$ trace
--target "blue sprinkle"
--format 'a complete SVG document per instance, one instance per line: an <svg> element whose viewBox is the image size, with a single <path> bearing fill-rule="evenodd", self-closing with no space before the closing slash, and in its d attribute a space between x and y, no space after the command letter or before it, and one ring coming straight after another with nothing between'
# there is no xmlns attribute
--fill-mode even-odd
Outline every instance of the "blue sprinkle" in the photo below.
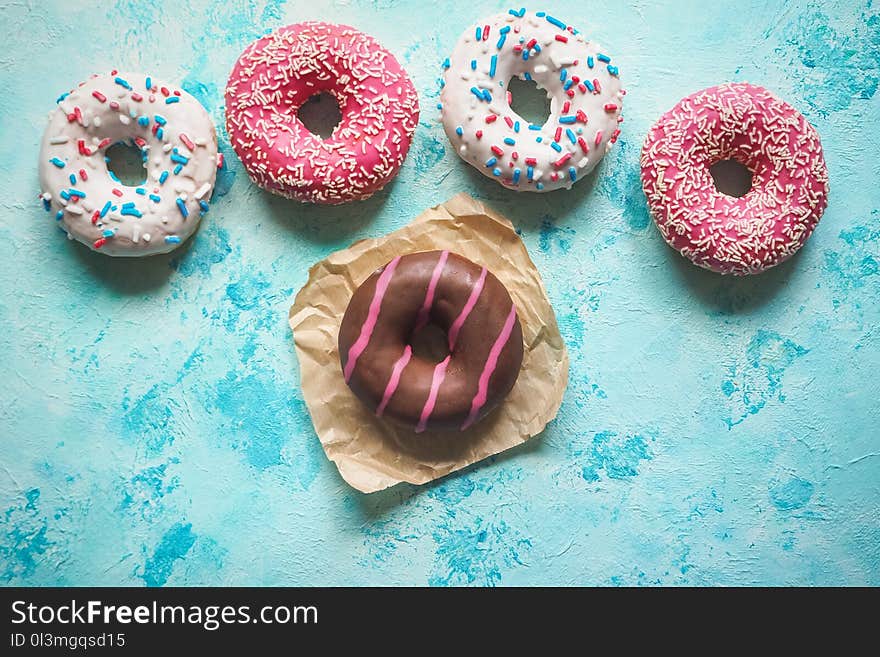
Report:
<svg viewBox="0 0 880 657"><path fill-rule="evenodd" d="M583 84L587 87L589 91L593 92L595 89L594 85L587 79L583 79Z"/></svg>
<svg viewBox="0 0 880 657"><path fill-rule="evenodd" d="M149 125L149 118L146 116L140 116L137 120L137 121L140 125L145 127Z"/></svg>
<svg viewBox="0 0 880 657"><path fill-rule="evenodd" d="M109 211L110 211L112 204L110 201L107 201L100 212L99 216L102 218L106 216Z"/></svg>
<svg viewBox="0 0 880 657"><path fill-rule="evenodd" d="M60 103L61 102L68 96L70 92L65 92L60 95L56 100L56 104Z"/></svg>
<svg viewBox="0 0 880 657"><path fill-rule="evenodd" d="M490 62L489 74L490 78L494 78L496 72L497 62L497 55L492 55Z"/></svg>
<svg viewBox="0 0 880 657"><path fill-rule="evenodd" d="M75 174L70 174L69 177L70 184L72 185L76 184L76 178Z"/></svg>
<svg viewBox="0 0 880 657"><path fill-rule="evenodd" d="M516 143L514 139L509 137L505 137L503 141L505 144L513 146Z"/></svg>
<svg viewBox="0 0 880 657"><path fill-rule="evenodd" d="M462 136L463 134L463 129L461 126L457 126L455 131L458 136Z"/></svg>
<svg viewBox="0 0 880 657"><path fill-rule="evenodd" d="M476 39L477 41L481 41L482 29L479 25L476 28Z"/></svg>
<svg viewBox="0 0 880 657"><path fill-rule="evenodd" d="M493 169L493 175L497 177L501 175L501 169L496 167L497 168Z"/></svg>
<svg viewBox="0 0 880 657"><path fill-rule="evenodd" d="M507 12L511 15L515 17L520 17L520 18L524 16L526 9L523 7L518 11L511 9Z"/></svg>
<svg viewBox="0 0 880 657"><path fill-rule="evenodd" d="M159 140L163 140L164 131L165 130L161 127L157 129L156 135Z"/></svg>
<svg viewBox="0 0 880 657"><path fill-rule="evenodd" d="M472 70L476 70L477 66L477 62L476 59L472 59L471 62L471 68Z"/></svg>
<svg viewBox="0 0 880 657"><path fill-rule="evenodd" d="M146 191L145 188L141 187L139 187L135 190L137 194L142 195L146 195Z"/></svg>
<svg viewBox="0 0 880 657"><path fill-rule="evenodd" d="M497 42L496 47L499 51L502 48L506 40L506 33L502 32Z"/></svg>
<svg viewBox="0 0 880 657"><path fill-rule="evenodd" d="M165 99L165 104L169 104L178 103L180 99L178 96L171 96Z"/></svg>
<svg viewBox="0 0 880 657"><path fill-rule="evenodd" d="M538 136L536 139L536 142L541 143L543 141L543 137L542 136Z"/></svg>
<svg viewBox="0 0 880 657"><path fill-rule="evenodd" d="M160 126L162 126L166 125L167 121L163 116L157 114L153 116L155 120Z"/></svg>
<svg viewBox="0 0 880 657"><path fill-rule="evenodd" d="M541 51L542 50L540 45L538 44L536 44L533 48L536 54L539 54Z"/></svg>
<svg viewBox="0 0 880 657"><path fill-rule="evenodd" d="M440 103L438 102L436 107L437 107L438 110L442 110L442 103Z"/></svg>
<svg viewBox="0 0 880 657"><path fill-rule="evenodd" d="M575 181L577 176L577 172L575 167L571 166L568 170L569 176L572 181Z"/></svg>
<svg viewBox="0 0 880 657"><path fill-rule="evenodd" d="M182 164L177 164L172 171L173 171L174 175L179 175L182 170L183 166Z"/></svg>
<svg viewBox="0 0 880 657"><path fill-rule="evenodd" d="M560 81L564 83L567 77L567 69L563 68L560 72Z"/></svg>
<svg viewBox="0 0 880 657"><path fill-rule="evenodd" d="M522 52L522 58L525 62L526 61L529 59L529 51L525 49Z"/></svg>
<svg viewBox="0 0 880 657"><path fill-rule="evenodd" d="M550 23L562 30L564 30L568 27L563 22L551 16L547 15L546 20Z"/></svg>
<svg viewBox="0 0 880 657"><path fill-rule="evenodd" d="M179 237L175 235L169 235L164 238L164 239L166 243L171 244L177 244L181 242L180 237Z"/></svg>
<svg viewBox="0 0 880 657"><path fill-rule="evenodd" d="M161 201L161 197L155 194L150 194L149 197L153 202L158 203Z"/></svg>
<svg viewBox="0 0 880 657"><path fill-rule="evenodd" d="M125 80L119 77L116 77L114 81L115 81L115 83L129 90L133 89L132 88L130 84Z"/></svg>
<svg viewBox="0 0 880 657"><path fill-rule="evenodd" d="M567 91L573 86L574 82L570 78L563 86L564 90Z"/></svg>
<svg viewBox="0 0 880 657"><path fill-rule="evenodd" d="M609 74L616 76L618 75L619 71L618 67L614 66L613 66L609 64L607 67Z"/></svg>
<svg viewBox="0 0 880 657"><path fill-rule="evenodd" d="M519 133L520 129L520 123L519 121L515 121L514 124L514 128L513 128L515 133Z"/></svg>
<svg viewBox="0 0 880 657"><path fill-rule="evenodd" d="M102 232L103 237L106 238L112 238L115 234L113 230L109 229L107 229Z"/></svg>
<svg viewBox="0 0 880 657"><path fill-rule="evenodd" d="M70 195L67 191L63 190L61 190L59 194L63 200L68 200L70 199Z"/></svg>
<svg viewBox="0 0 880 657"><path fill-rule="evenodd" d="M188 210L183 200L179 198L175 200L180 212L184 218L188 218Z"/></svg>
<svg viewBox="0 0 880 657"><path fill-rule="evenodd" d="M42 198L42 201L44 208L47 212L51 210L51 204L48 198Z"/></svg>
<svg viewBox="0 0 880 657"><path fill-rule="evenodd" d="M438 79L438 83L441 90L442 89L445 87L445 81L442 79Z"/></svg>
<svg viewBox="0 0 880 657"><path fill-rule="evenodd" d="M445 70L446 69L450 68L451 64L450 60L448 57L443 61L442 66Z"/></svg>
<svg viewBox="0 0 880 657"><path fill-rule="evenodd" d="M558 152L561 152L562 150L561 146L556 142L554 140L553 142L550 142L551 149L552 148Z"/></svg>
<svg viewBox="0 0 880 657"><path fill-rule="evenodd" d="M528 81L531 81L532 79L531 75L529 72L525 72L523 75L524 79Z"/></svg>
<svg viewBox="0 0 880 657"><path fill-rule="evenodd" d="M536 185L536 189L539 190L539 191L544 189L544 187L543 183L539 182Z"/></svg>
<svg viewBox="0 0 880 657"><path fill-rule="evenodd" d="M188 157L183 156L176 152L171 154L170 160L182 164L188 164Z"/></svg>
<svg viewBox="0 0 880 657"><path fill-rule="evenodd" d="M594 60L593 56L588 56L587 59L587 65L591 70L594 66Z"/></svg>
<svg viewBox="0 0 880 657"><path fill-rule="evenodd" d="M532 181L534 176L534 167L532 166L528 166L527 169L527 177L529 181Z"/></svg>
<svg viewBox="0 0 880 657"><path fill-rule="evenodd" d="M541 130L541 126L530 124L528 127L529 130L537 131Z"/></svg>
<svg viewBox="0 0 880 657"><path fill-rule="evenodd" d="M86 198L86 193L83 192L77 189L71 188L69 191L70 196L76 196L80 198Z"/></svg>
<svg viewBox="0 0 880 657"><path fill-rule="evenodd" d="M152 90L152 82L151 77L147 76L145 80L145 86L148 91Z"/></svg>
<svg viewBox="0 0 880 657"><path fill-rule="evenodd" d="M577 143L577 141L576 137L574 133L571 129L566 129L566 134L573 145Z"/></svg>
<svg viewBox="0 0 880 657"><path fill-rule="evenodd" d="M202 200L199 201L199 206L202 214L208 213L209 209L209 205L206 201Z"/></svg>
<svg viewBox="0 0 880 657"><path fill-rule="evenodd" d="M518 184L520 179L521 173L521 169L517 168L515 168L513 174L513 182L514 184Z"/></svg>
<svg viewBox="0 0 880 657"><path fill-rule="evenodd" d="M538 17L542 17L546 16L546 12L540 11L542 12L537 12L536 15Z"/></svg>
<svg viewBox="0 0 880 657"><path fill-rule="evenodd" d="M64 168L66 165L66 163L60 159L56 157L52 157L49 161L54 165L59 168Z"/></svg>
<svg viewBox="0 0 880 657"><path fill-rule="evenodd" d="M121 215L126 216L142 217L142 213L138 209L132 205L126 204L119 211Z"/></svg>
<svg viewBox="0 0 880 657"><path fill-rule="evenodd" d="M479 99L483 100L483 96L480 90L476 87L471 87L470 92L474 95Z"/></svg>
<svg viewBox="0 0 880 657"><path fill-rule="evenodd" d="M574 124L577 119L576 115L570 115L566 116L563 116L558 119L559 124Z"/></svg>
<svg viewBox="0 0 880 657"><path fill-rule="evenodd" d="M169 174L167 170L163 171L159 178L159 185L164 184L164 183L167 179Z"/></svg>
<svg viewBox="0 0 880 657"><path fill-rule="evenodd" d="M60 210L56 213L56 221L60 221L63 217L63 212L64 211Z"/></svg>
<svg viewBox="0 0 880 657"><path fill-rule="evenodd" d="M499 32L506 35L510 30L510 26L505 26L501 28L500 28Z"/></svg>
<svg viewBox="0 0 880 657"><path fill-rule="evenodd" d="M491 157L486 161L485 165L488 169L488 167L493 167L497 162L497 158L495 157Z"/></svg>
<svg viewBox="0 0 880 657"><path fill-rule="evenodd" d="M598 53L600 54L597 54L597 59L601 62L605 63L609 63L611 62L611 58L606 55L602 53Z"/></svg>

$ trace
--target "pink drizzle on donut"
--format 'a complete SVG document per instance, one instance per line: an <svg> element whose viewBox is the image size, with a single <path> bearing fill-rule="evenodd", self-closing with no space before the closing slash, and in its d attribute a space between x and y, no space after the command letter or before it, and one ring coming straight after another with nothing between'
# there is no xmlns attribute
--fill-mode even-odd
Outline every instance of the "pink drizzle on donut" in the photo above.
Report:
<svg viewBox="0 0 880 657"><path fill-rule="evenodd" d="M490 379L496 368L501 354L510 339L517 317L515 305L512 304L510 311L501 332L497 337L492 347L479 379L477 393L473 399L469 415L461 427L462 432L470 427L476 420L488 397L488 387Z"/></svg>
<svg viewBox="0 0 880 657"><path fill-rule="evenodd" d="M424 301L419 313L414 331L415 332L423 328L428 323L435 293L437 285L441 277L447 261L449 253L449 250L443 250L434 269L429 283Z"/></svg>
<svg viewBox="0 0 880 657"><path fill-rule="evenodd" d="M447 355L445 359L436 365L434 369L430 391L421 413L419 422L415 430L418 434L426 429L427 423L435 407L440 387L445 379L446 369L451 359L451 355Z"/></svg>
<svg viewBox="0 0 880 657"><path fill-rule="evenodd" d="M406 344L403 354L394 364L391 375L387 384L380 404L377 408L375 413L377 417L381 417L384 411L397 389L404 369L410 361L412 354L412 347Z"/></svg>
<svg viewBox="0 0 880 657"><path fill-rule="evenodd" d="M448 344L450 352L454 349L459 332L476 304L484 287L487 273L487 269L483 267L480 275L468 299L459 315L454 321L448 332Z"/></svg>
<svg viewBox="0 0 880 657"><path fill-rule="evenodd" d="M344 370L344 379L348 383L354 371L358 359L368 345L375 327L381 308L381 304L401 256L396 256L384 269L377 282L373 298L370 305L367 318L362 326L358 338L350 347Z"/></svg>

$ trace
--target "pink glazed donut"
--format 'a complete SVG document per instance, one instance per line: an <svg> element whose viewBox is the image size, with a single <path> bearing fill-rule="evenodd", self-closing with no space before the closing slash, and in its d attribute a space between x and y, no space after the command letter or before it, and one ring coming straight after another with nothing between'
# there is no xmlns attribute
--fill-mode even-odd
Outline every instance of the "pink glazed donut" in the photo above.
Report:
<svg viewBox="0 0 880 657"><path fill-rule="evenodd" d="M811 233L827 206L828 174L818 133L797 110L765 89L746 83L731 83L705 89L685 98L659 119L648 134L641 153L641 180L653 218L667 243L697 265L719 273L741 275L758 273L783 261L799 250ZM737 160L752 173L752 188L742 197L729 196L716 189L709 168L722 160Z"/></svg>
<svg viewBox="0 0 880 657"><path fill-rule="evenodd" d="M336 204L365 199L381 189L396 175L406 156L419 117L418 98L412 82L391 53L379 45L375 39L351 27L321 22L306 22L280 28L249 45L234 66L226 90L226 125L233 147L254 183L271 192L304 202ZM334 95L343 118L326 140L310 132L296 116L300 107L312 97L323 92Z"/></svg>

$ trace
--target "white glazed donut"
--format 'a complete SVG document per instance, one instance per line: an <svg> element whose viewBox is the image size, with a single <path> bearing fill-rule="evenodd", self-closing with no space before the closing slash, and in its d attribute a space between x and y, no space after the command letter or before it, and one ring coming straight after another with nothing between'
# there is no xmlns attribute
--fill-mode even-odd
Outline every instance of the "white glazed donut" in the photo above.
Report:
<svg viewBox="0 0 880 657"><path fill-rule="evenodd" d="M51 113L41 146L39 172L43 204L71 239L76 239L99 252L116 256L142 256L171 251L193 234L203 213L207 212L219 164L216 131L206 110L188 93L145 75L113 71L108 75L96 75L57 100L58 108ZM141 186L127 186L120 183L107 169L105 150L116 142L130 143L141 150L147 177Z"/></svg>
<svg viewBox="0 0 880 657"><path fill-rule="evenodd" d="M451 57L444 62L443 88L441 92L441 117L446 133L462 158L484 174L517 191L549 191L570 186L592 170L617 139L624 91L621 87L617 68L597 44L586 40L577 30L545 12L534 13L522 9L495 16L468 29L458 42ZM514 76L535 82L550 97L550 115L543 126L531 125L511 109L507 85Z"/></svg>

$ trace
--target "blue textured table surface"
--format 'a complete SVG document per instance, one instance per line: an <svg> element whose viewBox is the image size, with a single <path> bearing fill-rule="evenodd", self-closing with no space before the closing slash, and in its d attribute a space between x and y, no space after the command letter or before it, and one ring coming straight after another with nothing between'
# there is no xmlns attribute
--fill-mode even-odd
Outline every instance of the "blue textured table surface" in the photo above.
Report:
<svg viewBox="0 0 880 657"><path fill-rule="evenodd" d="M198 0L191 3L135 0L100 9L82 2L3 2L4 21L12 27L0 67L0 435L0 582L8 584L726 584L880 584L880 181L879 8L874 1L614 3L555 2L550 9L601 42L619 65L627 94L621 140L595 173L568 192L518 196L474 172L449 149L436 112L438 66L467 25L506 6L492 2L285 2ZM485 201L514 220L544 278L572 358L570 385L557 421L531 443L422 489L406 485L366 497L348 488L321 450L301 398L287 311L311 264L357 238L386 233L461 190ZM396 182L370 201L336 208L306 207L256 190L221 135L229 167L221 174L212 206L196 237L176 253L137 261L109 259L67 240L37 203L37 152L46 117L57 95L91 73L122 67L181 82L223 126L222 92L232 64L247 43L268 29L307 18L359 26L395 53L417 83L423 114L411 152ZM687 93L731 79L764 84L800 109L821 133L830 173L831 206L799 256L760 277L731 280L694 268L667 247L649 218L638 178L638 151L650 123Z"/></svg>

